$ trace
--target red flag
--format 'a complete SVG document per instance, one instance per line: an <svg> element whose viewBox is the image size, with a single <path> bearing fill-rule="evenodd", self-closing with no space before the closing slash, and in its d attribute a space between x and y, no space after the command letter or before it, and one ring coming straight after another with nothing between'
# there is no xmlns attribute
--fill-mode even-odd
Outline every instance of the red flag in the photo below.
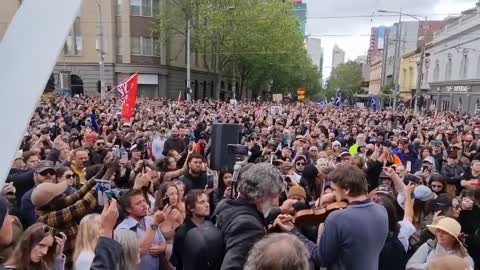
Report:
<svg viewBox="0 0 480 270"><path fill-rule="evenodd" d="M178 103L182 102L183 98L182 97L182 91L180 90L177 100L177 104Z"/></svg>
<svg viewBox="0 0 480 270"><path fill-rule="evenodd" d="M136 105L138 89L138 74L136 73L126 81L127 86L128 90L128 94L127 94L122 107L122 116L125 120L125 121L129 122L133 115L134 114Z"/></svg>

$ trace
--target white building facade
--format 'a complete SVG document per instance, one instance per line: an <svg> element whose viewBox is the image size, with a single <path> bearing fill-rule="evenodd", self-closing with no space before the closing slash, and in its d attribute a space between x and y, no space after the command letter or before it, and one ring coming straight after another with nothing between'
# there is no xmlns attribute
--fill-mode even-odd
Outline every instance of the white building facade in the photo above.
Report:
<svg viewBox="0 0 480 270"><path fill-rule="evenodd" d="M429 89L423 95L423 109L434 111L456 111L465 112L473 114L480 112L480 7L476 7L463 12L462 16L447 19L447 23L443 30L436 33L433 42L427 46L427 56L424 63L422 73L423 73L422 88Z"/></svg>

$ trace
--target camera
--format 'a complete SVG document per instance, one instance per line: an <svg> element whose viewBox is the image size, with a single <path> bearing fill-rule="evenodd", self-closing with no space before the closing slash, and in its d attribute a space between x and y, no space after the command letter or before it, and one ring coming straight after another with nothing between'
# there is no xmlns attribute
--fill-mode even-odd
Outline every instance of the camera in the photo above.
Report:
<svg viewBox="0 0 480 270"><path fill-rule="evenodd" d="M247 156L248 154L248 146L237 144L228 144L227 146L227 150L228 154L232 155L243 156Z"/></svg>

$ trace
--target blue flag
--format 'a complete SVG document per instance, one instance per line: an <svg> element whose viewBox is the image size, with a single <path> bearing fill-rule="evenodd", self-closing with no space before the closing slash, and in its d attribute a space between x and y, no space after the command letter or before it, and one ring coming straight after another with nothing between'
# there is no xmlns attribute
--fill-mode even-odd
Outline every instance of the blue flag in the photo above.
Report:
<svg viewBox="0 0 480 270"><path fill-rule="evenodd" d="M339 107L343 106L343 104L341 96L337 96L335 100L335 104L338 108Z"/></svg>
<svg viewBox="0 0 480 270"><path fill-rule="evenodd" d="M377 109L377 104L376 100L374 96L372 96L371 103L371 107L373 111L376 111Z"/></svg>

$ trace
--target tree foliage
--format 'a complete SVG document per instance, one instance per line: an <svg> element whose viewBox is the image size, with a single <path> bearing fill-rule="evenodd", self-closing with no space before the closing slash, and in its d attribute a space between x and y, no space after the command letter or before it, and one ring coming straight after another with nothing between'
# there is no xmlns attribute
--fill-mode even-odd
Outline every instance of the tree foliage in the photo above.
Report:
<svg viewBox="0 0 480 270"><path fill-rule="evenodd" d="M346 63L338 65L333 71L328 82L328 89L332 91L340 90L343 94L348 96L352 96L356 94L361 90L362 80L362 69L360 64L351 61Z"/></svg>
<svg viewBox="0 0 480 270"><path fill-rule="evenodd" d="M297 21L293 13L293 7L291 2L285 3L275 0L165 0L170 7L176 7L174 12L169 8L157 18L154 28L155 32L159 33L163 32L166 39L186 33L185 21L191 20L192 51L199 52L209 65L209 71L219 72L222 76L234 79L240 83L241 91L252 90L254 96L261 94L263 90L270 90L275 93L284 93L293 92L299 87L307 88L307 93L313 93L320 90L320 74L318 70L312 63L307 54Z"/></svg>

